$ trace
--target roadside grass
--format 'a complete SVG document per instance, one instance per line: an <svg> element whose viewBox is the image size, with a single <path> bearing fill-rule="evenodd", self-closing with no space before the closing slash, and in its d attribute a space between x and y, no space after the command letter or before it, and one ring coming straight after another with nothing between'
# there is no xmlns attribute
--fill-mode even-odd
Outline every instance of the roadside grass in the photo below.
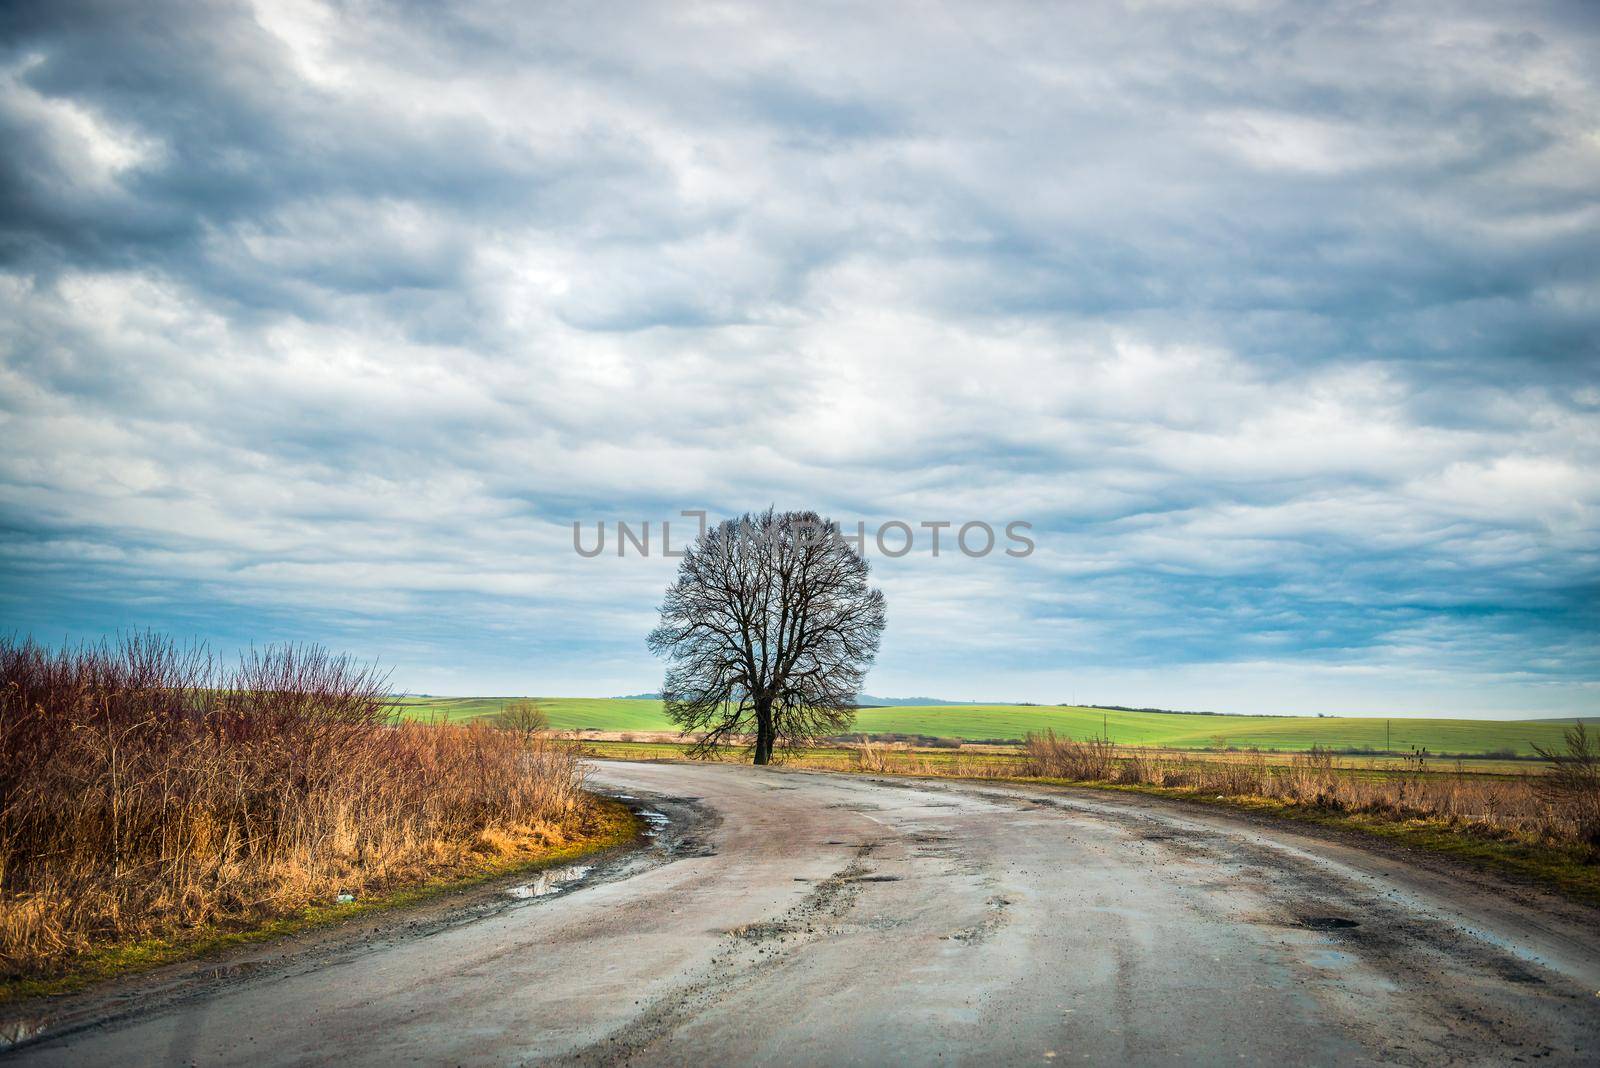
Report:
<svg viewBox="0 0 1600 1068"><path fill-rule="evenodd" d="M337 903L341 894L362 898L541 856L585 835L594 801L583 789L585 770L573 744L480 723L432 726L396 722L383 678L360 664L315 647L273 647L248 653L234 666L220 664L201 647L179 645L157 634L135 634L110 643L55 649L0 636L0 983L65 975L110 947L156 947L125 952L126 962L202 932L243 931Z"/></svg>
<svg viewBox="0 0 1600 1068"><path fill-rule="evenodd" d="M1594 848L1582 839L1582 830L1539 796L1537 765L1522 774L1482 773L1415 764L1408 770L1349 766L1331 754L1233 754L1229 756L1169 753L1154 758L1146 751L1106 745L1101 752L1079 753L1088 763L1052 768L1029 764L1049 752L954 752L865 745L809 748L784 754L783 765L797 769L908 778L954 778L1032 786L1145 794L1208 807L1240 811L1378 837L1404 847L1446 856L1503 875L1551 888L1574 900L1600 907L1600 868ZM600 759L689 761L685 744L585 742L585 753ZM748 762L739 750L727 750L717 759L730 763ZM1084 747L1063 738L1057 745Z"/></svg>
<svg viewBox="0 0 1600 1068"><path fill-rule="evenodd" d="M1535 757L1534 745L1559 746L1567 721L1501 721L1430 718L1245 716L1121 711L1078 706L972 705L863 708L856 715L854 731L872 736L910 735L966 741L1020 741L1029 734L1051 730L1074 737L1105 736L1118 744L1193 750L1230 748L1294 751L1317 747L1370 754L1427 749L1430 753ZM674 731L658 699L537 698L554 729L562 731L641 732ZM437 698L408 697L400 699L400 712L409 718L455 722L497 715L514 697Z"/></svg>
<svg viewBox="0 0 1600 1068"><path fill-rule="evenodd" d="M1023 750L1017 745L935 749L899 744L881 744L868 740L844 745L819 745L779 755L779 762L819 770L858 771L865 752L882 764L886 773L944 776L960 769L981 777L1012 775ZM1427 778L1519 778L1540 772L1540 765L1531 761L1470 758L1429 761L1418 771L1416 762L1395 756L1346 757L1333 774L1351 778L1384 779L1399 771ZM689 759L689 743L582 739L582 748L588 754L605 759L634 760ZM1135 759L1177 759L1198 763L1235 763L1252 754L1118 746L1115 759L1119 764ZM1268 768L1292 767L1297 752L1264 751L1259 754ZM743 763L749 759L741 749L731 748L714 758L716 762Z"/></svg>
<svg viewBox="0 0 1600 1068"><path fill-rule="evenodd" d="M483 858L419 883L401 883L345 904L316 904L257 923L210 923L167 936L101 946L76 958L69 970L44 978L15 979L0 983L0 1005L35 997L63 995L109 979L129 976L171 964L207 957L235 947L261 943L324 928L380 912L413 906L503 879L532 874L633 842L642 834L643 823L624 803L596 796L586 826L562 845L529 850L509 857Z"/></svg>

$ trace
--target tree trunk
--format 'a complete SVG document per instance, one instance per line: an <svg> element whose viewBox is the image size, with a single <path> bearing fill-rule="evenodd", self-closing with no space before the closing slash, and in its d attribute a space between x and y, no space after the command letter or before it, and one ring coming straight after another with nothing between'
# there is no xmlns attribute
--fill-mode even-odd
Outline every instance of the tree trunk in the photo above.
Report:
<svg viewBox="0 0 1600 1068"><path fill-rule="evenodd" d="M755 765L768 765L771 761L775 735L771 700L758 698L756 703L757 737L754 758Z"/></svg>

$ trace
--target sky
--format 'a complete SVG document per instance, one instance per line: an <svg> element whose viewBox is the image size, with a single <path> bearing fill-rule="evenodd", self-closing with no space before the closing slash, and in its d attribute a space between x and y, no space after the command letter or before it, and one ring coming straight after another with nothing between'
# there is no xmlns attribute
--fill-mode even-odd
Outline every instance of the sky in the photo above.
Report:
<svg viewBox="0 0 1600 1068"><path fill-rule="evenodd" d="M889 613L870 693L1286 713L1505 716L1600 714L1600 15L1593 3L832 4L10 3L0 19L0 624L52 644L150 627L218 649L309 640L382 662L399 690L446 694L616 695L657 689L663 669L643 645L675 563L658 552L663 519L679 541L699 509L717 519L772 505L918 530L909 554L866 552ZM932 554L928 523L979 521L1002 532L990 555ZM653 526L652 556L614 554L616 521ZM593 559L573 552L573 525L606 522L614 543ZM1028 522L1033 553L1005 556L1008 522Z"/></svg>

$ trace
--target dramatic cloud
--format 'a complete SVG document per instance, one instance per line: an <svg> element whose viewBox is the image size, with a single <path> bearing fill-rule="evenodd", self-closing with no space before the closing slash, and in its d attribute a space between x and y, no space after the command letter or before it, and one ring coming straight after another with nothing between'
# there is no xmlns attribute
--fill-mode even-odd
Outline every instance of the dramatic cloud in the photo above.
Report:
<svg viewBox="0 0 1600 1068"><path fill-rule="evenodd" d="M642 640L673 562L574 554L571 523L653 522L696 508L818 507L848 522L1030 520L1037 551L1025 559L927 551L874 562L890 599L890 627L872 691L1279 711L1594 712L1600 676L1600 18L1591 4L1387 4L727 6L326 5L278 0L250 5L11 4L0 28L0 599L7 625L49 640L148 624L224 645L308 637L386 659L402 687L443 692L633 693L657 679Z"/></svg>

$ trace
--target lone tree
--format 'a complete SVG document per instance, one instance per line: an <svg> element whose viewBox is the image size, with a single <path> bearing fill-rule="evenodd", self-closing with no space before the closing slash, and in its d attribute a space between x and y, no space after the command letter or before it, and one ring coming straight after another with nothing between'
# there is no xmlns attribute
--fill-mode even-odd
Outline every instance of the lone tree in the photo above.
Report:
<svg viewBox="0 0 1600 1068"><path fill-rule="evenodd" d="M754 764L769 764L775 745L790 746L821 735L846 731L853 719L855 697L876 654L885 621L885 602L881 591L868 586L869 564L841 536L837 525L813 512L776 512L772 509L712 526L687 550L662 605L660 623L647 638L651 651L669 660L662 694L667 714L684 732L700 735L692 753L709 754L736 736L755 735Z"/></svg>
<svg viewBox="0 0 1600 1068"><path fill-rule="evenodd" d="M501 729L516 731L525 739L530 739L549 728L549 719L544 711L535 701L528 699L519 699L508 702L494 718L494 724Z"/></svg>

